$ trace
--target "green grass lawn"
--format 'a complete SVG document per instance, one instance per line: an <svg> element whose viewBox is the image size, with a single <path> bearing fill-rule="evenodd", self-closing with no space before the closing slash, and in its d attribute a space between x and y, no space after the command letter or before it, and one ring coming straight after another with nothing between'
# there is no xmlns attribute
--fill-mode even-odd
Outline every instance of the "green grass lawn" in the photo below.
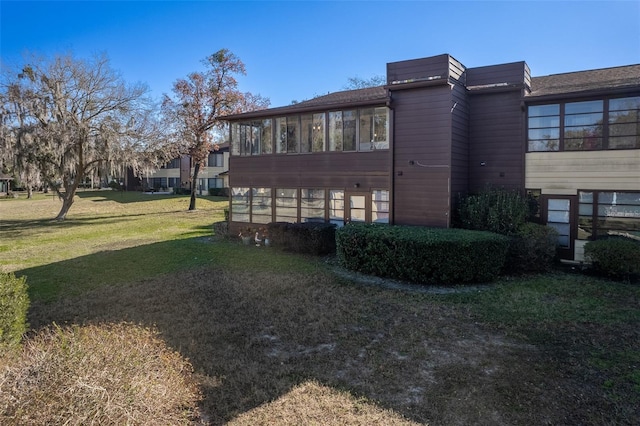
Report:
<svg viewBox="0 0 640 426"><path fill-rule="evenodd" d="M594 278L570 271L520 278L506 277L493 284L450 294L429 294L390 286L367 284L347 275L334 273L334 262L280 252L271 248L241 245L239 240L221 241L212 238L211 224L222 219L228 201L213 197L199 197L196 211L188 212L188 197L102 191L80 193L65 222L52 221L60 206L52 196L0 200L0 270L26 276L32 302L29 319L34 329L52 324L132 322L157 327L165 341L193 363L204 397L201 408L211 424L262 424L277 418L279 424L300 424L315 419L321 424L558 424L632 424L640 414L640 286Z"/></svg>

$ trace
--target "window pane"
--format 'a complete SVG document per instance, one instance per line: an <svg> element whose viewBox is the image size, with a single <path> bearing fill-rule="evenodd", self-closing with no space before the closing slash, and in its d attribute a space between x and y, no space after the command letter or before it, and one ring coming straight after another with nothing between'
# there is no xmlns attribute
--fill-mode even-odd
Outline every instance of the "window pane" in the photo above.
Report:
<svg viewBox="0 0 640 426"><path fill-rule="evenodd" d="M389 223L389 191L385 190L374 190L372 193L372 222L377 223Z"/></svg>
<svg viewBox="0 0 640 426"><path fill-rule="evenodd" d="M340 190L330 190L329 195L329 216L330 222L340 226L344 226L344 191Z"/></svg>
<svg viewBox="0 0 640 426"><path fill-rule="evenodd" d="M529 117L548 116L559 115L560 111L559 104L553 104L549 105L529 106L528 113Z"/></svg>
<svg viewBox="0 0 640 426"><path fill-rule="evenodd" d="M299 151L298 146L300 138L300 131L299 127L298 116L287 117L287 153L296 153Z"/></svg>
<svg viewBox="0 0 640 426"><path fill-rule="evenodd" d="M285 117L275 118L276 134L276 153L287 153L287 126Z"/></svg>
<svg viewBox="0 0 640 426"><path fill-rule="evenodd" d="M532 152L553 151L559 151L559 139L550 139L548 140L529 140L528 147L528 151Z"/></svg>
<svg viewBox="0 0 640 426"><path fill-rule="evenodd" d="M291 222L289 223L297 222L297 189L281 189L276 189L276 196L275 200L276 204L276 221L279 222Z"/></svg>
<svg viewBox="0 0 640 426"><path fill-rule="evenodd" d="M543 128L539 129L529 129L528 134L530 140L555 140L559 139L560 133L559 128Z"/></svg>
<svg viewBox="0 0 640 426"><path fill-rule="evenodd" d="M566 115L565 116L565 126L581 126L590 125L601 124L603 119L603 113L593 113L591 114Z"/></svg>
<svg viewBox="0 0 640 426"><path fill-rule="evenodd" d="M231 151L231 155L240 155L240 148L239 129L239 125L236 123L232 123L230 126L230 133Z"/></svg>
<svg viewBox="0 0 640 426"><path fill-rule="evenodd" d="M322 189L301 189L301 221L320 221L324 222L325 214L325 191Z"/></svg>
<svg viewBox="0 0 640 426"><path fill-rule="evenodd" d="M307 153L312 151L313 131L313 117L311 114L301 115L301 148L300 152Z"/></svg>
<svg viewBox="0 0 640 426"><path fill-rule="evenodd" d="M271 194L272 192L270 188L252 188L252 222L257 223L268 223L272 221L272 201Z"/></svg>
<svg viewBox="0 0 640 426"><path fill-rule="evenodd" d="M343 111L343 151L356 151L356 131L357 121L356 119L357 115L356 110L351 110L347 111Z"/></svg>
<svg viewBox="0 0 640 426"><path fill-rule="evenodd" d="M565 114L577 114L597 112L603 112L603 100L596 100L594 101L589 101L569 103L565 104Z"/></svg>
<svg viewBox="0 0 640 426"><path fill-rule="evenodd" d="M342 151L343 147L343 130L342 111L335 111L333 112L329 112L329 151Z"/></svg>
<svg viewBox="0 0 640 426"><path fill-rule="evenodd" d="M551 116L549 117L530 117L528 121L529 125L529 129L538 128L555 128L559 127L560 121L560 116Z"/></svg>
<svg viewBox="0 0 640 426"><path fill-rule="evenodd" d="M250 127L251 147L251 155L258 155L262 152L261 145L261 139L260 141L261 134L260 123L256 123Z"/></svg>
<svg viewBox="0 0 640 426"><path fill-rule="evenodd" d="M230 188L231 194L231 220L238 222L250 222L250 214L249 216L250 208L249 202L250 200L250 192L249 188L245 187Z"/></svg>
<svg viewBox="0 0 640 426"><path fill-rule="evenodd" d="M270 154L273 152L272 123L272 119L266 119L262 121L262 132L261 136L262 140L262 154Z"/></svg>
<svg viewBox="0 0 640 426"><path fill-rule="evenodd" d="M569 210L570 202L569 200L555 199L550 199L552 200L548 200L548 210L556 210L567 211Z"/></svg>
<svg viewBox="0 0 640 426"><path fill-rule="evenodd" d="M609 102L609 111L620 110L627 110L640 109L640 97L628 97L630 98L625 98L611 99Z"/></svg>
<svg viewBox="0 0 640 426"><path fill-rule="evenodd" d="M361 109L359 112L359 151L368 151L374 149L373 145L374 143L374 111L373 107L368 109Z"/></svg>
<svg viewBox="0 0 640 426"><path fill-rule="evenodd" d="M312 149L313 152L323 152L325 149L325 116L324 112L319 114L313 114L313 126Z"/></svg>

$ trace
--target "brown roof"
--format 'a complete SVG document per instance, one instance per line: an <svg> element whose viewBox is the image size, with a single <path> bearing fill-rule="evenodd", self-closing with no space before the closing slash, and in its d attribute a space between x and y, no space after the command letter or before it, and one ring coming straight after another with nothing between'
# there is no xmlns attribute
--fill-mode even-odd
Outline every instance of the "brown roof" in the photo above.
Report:
<svg viewBox="0 0 640 426"><path fill-rule="evenodd" d="M387 98L387 93L384 86L377 86L375 87L343 91L331 93L293 104L288 106L272 108L224 117L222 118L230 120L242 118L262 117L313 111L314 110L322 110L352 106L382 104L386 102Z"/></svg>
<svg viewBox="0 0 640 426"><path fill-rule="evenodd" d="M528 96L545 96L594 91L605 90L633 88L640 88L640 64L567 73L538 77L531 78L532 93Z"/></svg>

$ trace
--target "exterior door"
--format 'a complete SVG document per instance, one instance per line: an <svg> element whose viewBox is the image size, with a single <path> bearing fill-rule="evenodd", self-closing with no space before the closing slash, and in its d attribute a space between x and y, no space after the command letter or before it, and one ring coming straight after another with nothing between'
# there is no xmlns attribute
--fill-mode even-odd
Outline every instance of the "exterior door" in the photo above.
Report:
<svg viewBox="0 0 640 426"><path fill-rule="evenodd" d="M575 222L577 203L577 196L542 196L542 215L543 219L547 225L555 229L558 233L558 252L560 257L564 259L574 259L574 247L576 236L576 229Z"/></svg>
<svg viewBox="0 0 640 426"><path fill-rule="evenodd" d="M352 222L370 222L371 211L370 206L370 194L364 193L346 192L345 215L345 220L347 223Z"/></svg>

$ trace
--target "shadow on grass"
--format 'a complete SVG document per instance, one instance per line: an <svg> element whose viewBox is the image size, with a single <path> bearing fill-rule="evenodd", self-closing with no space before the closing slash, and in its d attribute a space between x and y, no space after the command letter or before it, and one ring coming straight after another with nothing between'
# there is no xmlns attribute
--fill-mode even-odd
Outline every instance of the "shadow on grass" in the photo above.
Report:
<svg viewBox="0 0 640 426"><path fill-rule="evenodd" d="M337 278L318 262L257 247L213 242L203 238L168 242L91 255L55 264L20 271L30 285L33 300L29 320L34 329L54 323L95 323L129 321L159 328L165 341L193 363L204 394L203 410L211 424L225 424L265 403L282 398L301 384L313 381L363 397L419 423L450 424L553 424L568 419L581 424L594 424L611 411L592 384L554 370L554 365L534 346L513 341L495 330L479 324L467 311L425 295L354 284ZM57 291L45 290L50 285Z"/></svg>
<svg viewBox="0 0 640 426"><path fill-rule="evenodd" d="M94 198L93 202L100 202L111 201L125 204L130 203L134 203L167 199L182 199L189 200L191 195L185 195L158 193L146 193L135 191L111 191L105 190L103 191L80 191L75 194L80 198ZM206 199L214 201L228 201L227 197L212 196L206 195L197 195L197 199Z"/></svg>

